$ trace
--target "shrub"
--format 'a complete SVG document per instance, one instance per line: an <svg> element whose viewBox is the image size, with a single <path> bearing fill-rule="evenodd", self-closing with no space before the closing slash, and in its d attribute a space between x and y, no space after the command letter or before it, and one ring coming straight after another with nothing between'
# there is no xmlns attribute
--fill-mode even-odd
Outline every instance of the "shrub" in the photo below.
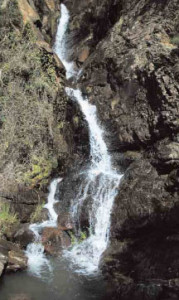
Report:
<svg viewBox="0 0 179 300"><path fill-rule="evenodd" d="M18 225L19 221L17 217L16 213L12 213L10 210L10 205L7 203L0 203L0 235L1 237L4 233L5 235L7 231L11 229L14 225Z"/></svg>
<svg viewBox="0 0 179 300"><path fill-rule="evenodd" d="M16 0L12 0L7 3L7 8L0 12L0 43L1 47L0 58L0 171L0 175L3 179L0 183L0 189L6 177L13 178L19 183L24 183L28 186L36 186L42 188L47 182L53 169L57 167L57 160L61 153L66 152L59 145L59 138L62 128L59 128L59 123L64 122L64 111L66 103L63 98L57 101L57 93L60 87L56 77L56 67L52 55L40 49L36 46L36 36L30 24L23 25L21 16L19 12ZM11 170L12 174L7 174L7 170ZM63 148L63 138L61 144Z"/></svg>
<svg viewBox="0 0 179 300"><path fill-rule="evenodd" d="M171 39L171 43L175 45L179 46L179 35L177 35L172 38Z"/></svg>
<svg viewBox="0 0 179 300"><path fill-rule="evenodd" d="M45 202L42 203L37 205L35 210L32 214L30 218L30 222L32 223L36 223L39 222L39 221L41 217L42 211L45 204Z"/></svg>

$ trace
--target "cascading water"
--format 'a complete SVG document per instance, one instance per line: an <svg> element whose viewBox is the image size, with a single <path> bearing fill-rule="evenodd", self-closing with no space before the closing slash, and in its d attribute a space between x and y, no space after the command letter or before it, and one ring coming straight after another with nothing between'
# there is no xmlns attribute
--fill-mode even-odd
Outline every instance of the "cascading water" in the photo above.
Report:
<svg viewBox="0 0 179 300"><path fill-rule="evenodd" d="M87 300L94 299L98 300L106 298L106 291L104 283L100 274L95 274L94 279L90 276L84 276L71 271L69 267L69 261L75 267L74 270L80 273L93 274L98 270L99 262L102 254L105 250L109 241L110 221L110 216L113 204L121 177L112 167L111 159L104 138L102 128L98 125L96 107L90 104L88 100L79 89L66 88L66 92L71 98L77 102L88 124L90 141L90 154L91 160L90 165L87 170L77 196L72 200L71 211L73 217L75 221L80 220L80 214L85 201L90 198L92 202L89 209L89 222L90 226L89 230L90 236L81 243L76 245L70 250L64 251L64 255L67 259L60 259L53 258L49 259L45 256L41 236L44 227L57 227L57 214L54 209L54 205L56 202L55 196L57 185L62 179L56 179L51 181L47 204L43 207L48 208L49 220L39 223L32 224L30 228L33 232L35 237L35 241L28 245L26 252L28 259L29 269L30 273L20 275L16 274L16 281L9 276L11 287L7 286L4 291L3 299L10 299L13 295L12 291L28 295L30 293L34 300L56 299L67 300ZM66 69L66 78L72 78L76 83L82 71L77 69L75 63L68 60L66 37L70 15L67 8L61 3L61 16L57 32L54 50L61 60Z"/></svg>
<svg viewBox="0 0 179 300"><path fill-rule="evenodd" d="M68 11L65 5L61 4L61 16L59 24L57 30L56 39L54 47L54 50L57 55L60 59L64 66L66 70L66 78L68 79L71 77L76 75L78 73L76 72L74 66L75 68L74 62L70 62L66 60L67 54L66 55L67 50L66 45L66 40L65 38L68 27L70 16Z"/></svg>
<svg viewBox="0 0 179 300"><path fill-rule="evenodd" d="M50 271L50 266L49 262L44 253L44 248L41 242L41 233L44 227L56 227L57 225L57 220L58 216L55 211L54 208L54 204L58 201L56 200L55 199L55 195L57 187L57 185L62 179L60 178L56 179L51 182L49 192L47 204L43 205L45 206L43 207L48 209L48 212L49 220L45 221L41 223L37 223L31 224L29 228L33 232L35 237L35 241L34 242L29 244L26 251L26 254L28 258L28 262L29 270L30 272L37 276L41 276L45 267L48 267Z"/></svg>
<svg viewBox="0 0 179 300"><path fill-rule="evenodd" d="M109 238L110 220L110 216L114 200L117 193L117 189L122 176L112 169L111 159L103 136L103 131L99 125L97 120L96 107L90 104L87 98L83 96L79 89L66 88L67 94L73 99L77 101L85 117L89 127L90 141L90 146L91 162L90 167L87 172L86 179L83 183L77 198L72 201L72 215L76 220L80 218L80 208L89 193L92 199L92 206L89 212L90 220L90 226L89 230L90 234L89 238L79 244L75 245L71 251L66 251L65 256L71 259L71 260L78 268L79 272L92 273L98 270L100 258L107 246ZM68 61L66 45L66 36L69 20L69 13L66 7L61 3L61 17L59 22L54 50L61 60L66 69L67 78L76 77L77 73L74 69L74 63Z"/></svg>
<svg viewBox="0 0 179 300"><path fill-rule="evenodd" d="M110 216L114 200L117 193L117 189L122 176L118 174L112 169L110 156L109 156L106 145L103 138L103 132L97 122L96 111L96 107L88 102L88 99L83 97L81 91L67 88L67 94L78 102L85 117L88 123L90 136L90 143L91 165L87 172L86 179L82 184L81 192L72 204L72 214L75 219L79 219L80 209L85 199L90 195L92 199L92 206L89 212L90 220L90 226L89 230L90 234L89 238L79 244L75 245L71 251L66 252L66 256L71 258L72 262L79 267L79 272L92 273L98 269L100 258L107 246L109 238L110 220Z"/></svg>

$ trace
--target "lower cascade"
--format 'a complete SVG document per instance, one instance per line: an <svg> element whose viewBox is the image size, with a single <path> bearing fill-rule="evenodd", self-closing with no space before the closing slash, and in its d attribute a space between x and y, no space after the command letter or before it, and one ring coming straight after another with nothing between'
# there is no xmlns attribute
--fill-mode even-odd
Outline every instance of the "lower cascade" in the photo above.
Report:
<svg viewBox="0 0 179 300"><path fill-rule="evenodd" d="M34 274L38 276L41 276L44 267L48 267L50 270L50 266L49 262L44 253L44 247L41 242L41 233L44 227L56 227L57 225L57 219L58 215L56 213L54 209L54 205L57 201L55 199L55 195L57 187L57 184L63 179L59 178L54 180L53 180L50 185L48 199L47 204L43 206L48 209L49 220L45 221L41 223L35 223L31 225L30 224L30 228L33 232L35 237L35 241L34 242L29 244L27 248L26 253L28 257L29 271Z"/></svg>
<svg viewBox="0 0 179 300"><path fill-rule="evenodd" d="M78 195L75 199L71 199L71 214L75 224L80 218L81 208L86 198L90 195L92 204L89 210L89 237L82 242L73 246L71 250L64 250L64 257L71 261L77 272L88 274L92 274L98 270L100 259L108 244L110 229L110 216L113 204L122 175L118 174L112 167L111 159L103 135L103 131L98 123L96 109L95 105L90 104L88 100L79 89L66 88L67 95L73 100L77 102L88 124L90 141L90 155L91 159L90 166L87 170L85 178L81 185ZM35 243L29 244L26 252L29 259L29 270L38 276L42 272L44 266L50 267L49 263L44 254L44 249L41 243L41 232L44 227L57 227L57 215L54 209L56 188L58 183L62 179L55 179L50 186L50 192L48 198L48 202L45 206L49 212L49 220L38 224L31 224L30 229L35 233ZM68 61L66 45L66 33L69 21L69 13L65 5L61 4L61 15L59 23L54 47L54 51L59 57L66 69L66 74L67 78L77 79L80 73L74 70L74 62Z"/></svg>

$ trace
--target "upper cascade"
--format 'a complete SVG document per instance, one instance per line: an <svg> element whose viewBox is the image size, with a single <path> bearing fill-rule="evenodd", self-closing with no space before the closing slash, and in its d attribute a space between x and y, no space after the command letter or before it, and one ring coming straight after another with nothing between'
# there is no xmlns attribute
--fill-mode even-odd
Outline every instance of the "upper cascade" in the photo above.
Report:
<svg viewBox="0 0 179 300"><path fill-rule="evenodd" d="M54 46L54 51L57 55L63 64L66 70L66 78L68 79L76 75L77 73L75 70L74 66L74 62L69 62L67 59L66 37L66 33L68 29L68 26L70 18L69 12L64 4L61 4L61 15L57 30L55 43Z"/></svg>

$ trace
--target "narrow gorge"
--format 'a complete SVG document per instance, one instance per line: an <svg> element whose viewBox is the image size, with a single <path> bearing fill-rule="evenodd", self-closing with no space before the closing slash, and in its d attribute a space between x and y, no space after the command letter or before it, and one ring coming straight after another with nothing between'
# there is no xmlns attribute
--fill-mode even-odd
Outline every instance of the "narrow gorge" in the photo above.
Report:
<svg viewBox="0 0 179 300"><path fill-rule="evenodd" d="M178 241L179 217L179 100L178 96L179 62L179 0L114 0L65 0L61 2L57 0L0 0L0 189L0 299L5 300L89 300L105 300L109 299L130 300L173 300L179 298L179 246Z"/></svg>

